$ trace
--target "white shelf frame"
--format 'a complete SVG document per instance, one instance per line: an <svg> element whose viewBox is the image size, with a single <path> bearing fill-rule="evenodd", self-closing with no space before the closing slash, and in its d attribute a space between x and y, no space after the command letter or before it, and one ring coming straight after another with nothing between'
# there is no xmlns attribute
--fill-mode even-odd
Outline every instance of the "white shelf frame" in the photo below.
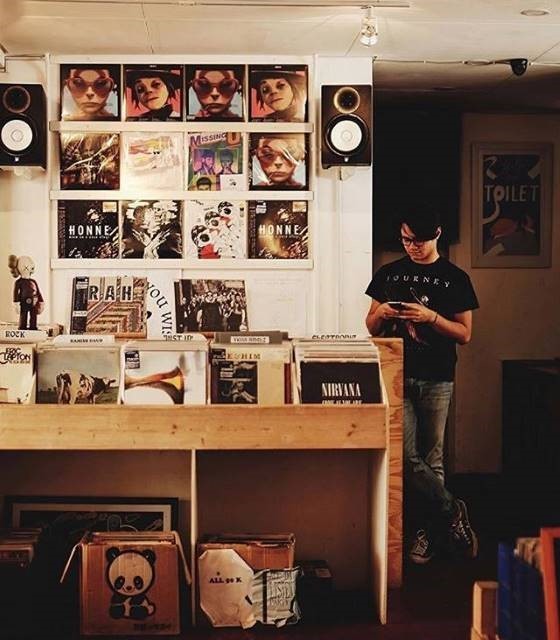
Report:
<svg viewBox="0 0 560 640"><path fill-rule="evenodd" d="M168 122L150 122L142 121L138 122L118 121L50 121L50 132L76 132L85 133L94 132L99 133L142 132L148 131L153 132L184 132L191 133L214 132L269 133L314 133L314 123L287 123L257 122L243 122L239 121L225 122L180 121Z"/></svg>
<svg viewBox="0 0 560 640"><path fill-rule="evenodd" d="M292 260L288 259L158 259L153 260L143 259L91 259L53 258L50 263L53 270L112 269L124 270L131 269L161 269L168 270L172 269L212 271L227 270L242 270L246 269L262 271L272 271L313 270L313 259Z"/></svg>
<svg viewBox="0 0 560 640"><path fill-rule="evenodd" d="M157 190L153 189L141 190L69 190L50 190L50 200L135 200L139 198L156 200L161 199L190 200L228 200L232 201L265 200L292 200L313 201L314 195L312 191L259 191L255 190L223 191Z"/></svg>

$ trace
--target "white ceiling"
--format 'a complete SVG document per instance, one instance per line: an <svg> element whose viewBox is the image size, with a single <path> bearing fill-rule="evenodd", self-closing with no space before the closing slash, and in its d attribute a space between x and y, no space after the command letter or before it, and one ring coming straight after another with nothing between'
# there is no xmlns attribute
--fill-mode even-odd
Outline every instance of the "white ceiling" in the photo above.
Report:
<svg viewBox="0 0 560 640"><path fill-rule="evenodd" d="M74 0L0 0L0 43L9 55L53 53L58 54L272 54L280 57L293 55L374 56L376 100L392 104L420 103L458 104L465 108L506 108L527 110L560 109L560 0L411 0L408 8L376 7L374 13L378 18L379 42L369 49L360 44L357 37L364 12L353 0L260 1L261 6L243 6L260 0L154 0L150 2ZM465 61L497 61L512 58L528 58L528 71L521 77L514 76L509 64L465 65ZM540 17L526 17L520 13L526 9L548 9L550 14ZM334 5L318 7L309 4Z"/></svg>

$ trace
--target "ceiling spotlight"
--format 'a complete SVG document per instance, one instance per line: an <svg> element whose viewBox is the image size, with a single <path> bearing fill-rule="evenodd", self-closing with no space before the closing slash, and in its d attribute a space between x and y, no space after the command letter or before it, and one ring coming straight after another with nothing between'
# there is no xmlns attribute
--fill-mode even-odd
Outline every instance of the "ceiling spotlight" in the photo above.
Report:
<svg viewBox="0 0 560 640"><path fill-rule="evenodd" d="M517 58L509 60L512 71L516 76L522 76L526 72L528 64L528 60L525 58Z"/></svg>
<svg viewBox="0 0 560 640"><path fill-rule="evenodd" d="M373 7L371 6L363 7L366 11L362 21L359 37L360 43L368 47L376 44L378 40L377 20L373 13Z"/></svg>

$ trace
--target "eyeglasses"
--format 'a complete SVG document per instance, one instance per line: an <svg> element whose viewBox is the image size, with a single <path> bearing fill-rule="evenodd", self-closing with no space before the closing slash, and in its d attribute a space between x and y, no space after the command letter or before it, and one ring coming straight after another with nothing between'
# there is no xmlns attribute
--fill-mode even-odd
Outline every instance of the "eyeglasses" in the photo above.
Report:
<svg viewBox="0 0 560 640"><path fill-rule="evenodd" d="M89 88L93 89L94 93L101 97L106 97L111 92L114 87L115 83L113 79L109 77L100 77L92 82L88 82L79 76L67 78L66 83L71 93L79 97L83 96Z"/></svg>
<svg viewBox="0 0 560 640"><path fill-rule="evenodd" d="M221 95L227 98L232 97L238 89L239 85L239 81L235 78L225 78L217 83L212 83L204 77L199 78L192 79L192 85L195 92L202 97L208 97L215 88Z"/></svg>
<svg viewBox="0 0 560 640"><path fill-rule="evenodd" d="M412 245L416 247L420 247L424 245L429 240L420 240L416 238L412 238L407 236L402 236L401 234L400 239L401 243L406 247Z"/></svg>

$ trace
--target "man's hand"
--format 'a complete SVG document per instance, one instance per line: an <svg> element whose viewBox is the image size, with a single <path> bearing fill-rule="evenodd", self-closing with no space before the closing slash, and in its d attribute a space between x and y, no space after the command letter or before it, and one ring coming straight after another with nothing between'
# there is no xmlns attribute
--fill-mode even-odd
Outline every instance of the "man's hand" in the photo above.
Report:
<svg viewBox="0 0 560 640"><path fill-rule="evenodd" d="M398 317L416 323L433 323L437 316L437 312L423 305L416 303L406 303L406 308L402 311L398 312Z"/></svg>

